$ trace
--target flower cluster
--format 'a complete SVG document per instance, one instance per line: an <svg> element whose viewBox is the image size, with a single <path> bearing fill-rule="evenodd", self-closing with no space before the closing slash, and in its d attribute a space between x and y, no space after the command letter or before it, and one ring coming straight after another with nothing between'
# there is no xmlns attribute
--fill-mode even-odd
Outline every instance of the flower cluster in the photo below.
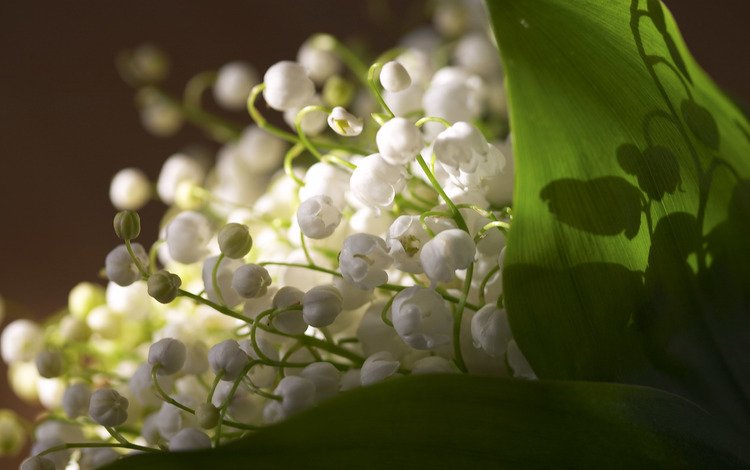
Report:
<svg viewBox="0 0 750 470"><path fill-rule="evenodd" d="M28 320L13 320L1 334L2 358L9 365L12 385L23 398L38 399L47 411L36 423L32 453L23 468L62 468L71 460L83 468L96 468L130 451L155 452L207 448L231 441L353 388L367 386L405 374L466 373L535 377L513 338L503 305L502 274L505 237L511 226L512 165L509 142L496 140L508 132L501 66L480 10L454 2L439 2L433 28L416 30L368 66L331 35L315 35L302 45L296 60L273 64L261 78L252 65L233 61L214 73L196 76L181 103L156 86L165 73L164 57L151 47L137 50L122 58L123 75L138 86L144 126L156 135L168 135L189 120L224 144L214 160L192 149L169 156L154 183L139 169L127 168L114 175L110 188L110 201L119 211L113 223L121 243L105 257L106 287L82 282L71 291L66 312L41 325ZM138 210L153 197L168 205L155 244L142 246ZM200 107L202 93L210 89L217 104L232 111L246 107L254 123L241 130ZM282 114L290 130L274 126L260 113L259 100Z"/></svg>

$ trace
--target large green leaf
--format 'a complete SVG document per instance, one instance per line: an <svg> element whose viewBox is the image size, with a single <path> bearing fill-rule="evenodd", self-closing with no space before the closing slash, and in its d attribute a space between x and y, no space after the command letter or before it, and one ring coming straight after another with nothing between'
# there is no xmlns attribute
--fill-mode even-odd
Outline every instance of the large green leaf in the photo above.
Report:
<svg viewBox="0 0 750 470"><path fill-rule="evenodd" d="M710 416L685 400L667 393L643 387L593 383L535 382L464 376L424 376L404 378L347 393L278 425L268 427L245 439L216 450L173 454L142 454L121 461L110 468L164 469L169 468L424 468L569 467L596 466L608 468L651 466L690 468L711 467L739 467L750 464L746 444L729 434Z"/></svg>
<svg viewBox="0 0 750 470"><path fill-rule="evenodd" d="M543 378L612 381L655 386L684 395L750 435L750 228L750 126L739 110L724 96L690 56L670 15L657 0L488 0L506 72L516 161L515 220L509 239L504 278L507 305L514 334L538 375Z"/></svg>

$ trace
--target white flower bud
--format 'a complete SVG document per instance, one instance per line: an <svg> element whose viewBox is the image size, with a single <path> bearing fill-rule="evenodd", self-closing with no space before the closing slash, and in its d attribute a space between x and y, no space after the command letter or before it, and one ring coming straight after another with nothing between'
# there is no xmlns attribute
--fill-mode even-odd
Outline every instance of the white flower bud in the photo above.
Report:
<svg viewBox="0 0 750 470"><path fill-rule="evenodd" d="M302 117L300 125L303 133L308 136L315 136L319 134L326 128L327 122L327 113L320 109L306 111ZM296 129L296 122L299 112L307 106L322 106L323 102L318 95L315 95L300 107L291 108L284 111L284 120L291 128Z"/></svg>
<svg viewBox="0 0 750 470"><path fill-rule="evenodd" d="M392 204L397 194L404 189L406 182L406 173L402 167L389 164L380 154L372 154L359 162L350 179L350 187L352 194L364 204L374 208L387 208Z"/></svg>
<svg viewBox="0 0 750 470"><path fill-rule="evenodd" d="M204 403L199 404L195 410L196 422L204 429L213 429L218 424L220 417L217 407L210 403Z"/></svg>
<svg viewBox="0 0 750 470"><path fill-rule="evenodd" d="M187 351L186 346L180 341L173 338L164 338L151 345L149 349L148 358L148 363L153 367L157 367L156 371L157 375L171 375L179 371L185 363Z"/></svg>
<svg viewBox="0 0 750 470"><path fill-rule="evenodd" d="M451 343L451 337L453 320L444 299L432 289L415 286L403 290L395 296L391 309L394 328L403 341L415 349L431 349Z"/></svg>
<svg viewBox="0 0 750 470"><path fill-rule="evenodd" d="M456 270L468 268L474 259L476 247L472 238L467 232L459 229L449 229L438 233L434 238L425 243L420 254L420 260L426 274L432 282L448 282L453 279Z"/></svg>
<svg viewBox="0 0 750 470"><path fill-rule="evenodd" d="M325 399L332 397L338 393L341 376L340 372L330 363L326 362L315 362L307 366L300 372L300 376L309 380L315 385L315 402L319 402Z"/></svg>
<svg viewBox="0 0 750 470"><path fill-rule="evenodd" d="M474 173L489 149L488 144L478 129L467 122L457 122L450 127L442 131L436 138L433 145L433 149L436 158L449 172L457 174L458 170L468 173Z"/></svg>
<svg viewBox="0 0 750 470"><path fill-rule="evenodd" d="M158 418L156 425L161 436L168 439L172 437L182 429L190 426L194 424L194 416L171 404L163 401L157 414ZM185 403L189 401L186 396L178 396L177 401Z"/></svg>
<svg viewBox="0 0 750 470"><path fill-rule="evenodd" d="M173 452L187 451L211 448L211 440L207 434L196 428L184 428L173 436L169 441L169 450Z"/></svg>
<svg viewBox="0 0 750 470"><path fill-rule="evenodd" d="M111 448L85 448L81 450L81 456L78 463L80 470L93 470L102 468L120 458L120 454Z"/></svg>
<svg viewBox="0 0 750 470"><path fill-rule="evenodd" d="M63 360L62 356L58 351L46 350L42 350L35 356L35 364L40 376L46 378L52 378L57 377L62 373L63 367Z"/></svg>
<svg viewBox="0 0 750 470"><path fill-rule="evenodd" d="M264 175L277 169L282 163L287 146L284 141L260 128L255 125L250 125L243 132L237 144L236 150L239 159L244 166L244 170L253 175ZM249 182L243 179L240 184L246 184Z"/></svg>
<svg viewBox="0 0 750 470"><path fill-rule="evenodd" d="M411 85L411 78L403 65L395 61L390 61L385 64L382 67L379 78L384 89L393 92L403 91Z"/></svg>
<svg viewBox="0 0 750 470"><path fill-rule="evenodd" d="M268 286L270 286L272 281L268 271L262 266L255 264L246 264L237 268L234 273L232 279L232 287L242 298L259 298L266 294Z"/></svg>
<svg viewBox="0 0 750 470"><path fill-rule="evenodd" d="M91 393L87 384L83 383L76 383L69 386L65 391L62 398L62 407L66 414L71 420L87 414L90 405Z"/></svg>
<svg viewBox="0 0 750 470"><path fill-rule="evenodd" d="M478 74L484 77L489 77L497 74L500 68L500 63L498 50L491 42L486 33L476 31L465 35L458 42L454 50L454 58L457 64L470 72Z"/></svg>
<svg viewBox="0 0 750 470"><path fill-rule="evenodd" d="M514 377L533 380L537 378L531 366L521 351L514 339L512 339L508 344L506 355L508 364L512 370Z"/></svg>
<svg viewBox="0 0 750 470"><path fill-rule="evenodd" d="M240 348L252 359L260 360L267 358L275 361L279 361L279 352L273 344L263 336L257 335L256 342L259 350L263 357L256 351L251 339L247 339L240 341ZM273 386L276 379L277 371L276 367L263 364L255 364L248 375L252 383L256 386L262 388L269 388Z"/></svg>
<svg viewBox="0 0 750 470"><path fill-rule="evenodd" d="M51 460L48 456L31 456L22 461L20 465L19 470L56 470L57 467L55 461Z"/></svg>
<svg viewBox="0 0 750 470"><path fill-rule="evenodd" d="M229 339L215 345L209 350L208 357L209 364L215 374L222 374L221 380L226 381L235 381L243 371L249 362L249 358L239 346L237 341Z"/></svg>
<svg viewBox="0 0 750 470"><path fill-rule="evenodd" d="M345 310L351 310L356 309L364 305L372 298L373 290L371 289L361 289L348 281L340 277L334 277L332 283L342 295L342 308Z"/></svg>
<svg viewBox="0 0 750 470"><path fill-rule="evenodd" d="M136 402L144 407L154 408L158 406L162 403L161 397L154 386L151 371L151 366L147 363L141 363L131 377L128 383L128 388L132 397ZM161 389L168 393L173 389L173 378L169 376L157 376L157 380Z"/></svg>
<svg viewBox="0 0 750 470"><path fill-rule="evenodd" d="M333 131L340 135L348 137L359 135L363 129L363 120L350 113L342 107L338 106L333 108L333 109L327 118L328 125Z"/></svg>
<svg viewBox="0 0 750 470"><path fill-rule="evenodd" d="M108 253L105 259L105 269L108 279L117 284L124 287L132 284L141 278L141 274L137 267L130 256L126 246L124 244L118 246ZM141 244L133 243L131 245L134 254L144 268L148 266L149 259L145 250Z"/></svg>
<svg viewBox="0 0 750 470"><path fill-rule="evenodd" d="M306 330L308 325L304 322L302 311L296 310L289 310L291 311L282 312L275 315L273 321L273 326L283 333L290 334L303 334ZM272 306L277 309L282 309L296 305L301 305L304 297L304 292L292 286L284 286L277 291L272 302Z"/></svg>
<svg viewBox="0 0 750 470"><path fill-rule="evenodd" d="M117 172L110 183L109 194L110 200L114 207L119 210L131 210L136 211L143 207L150 199L152 192L151 184L147 176L140 169L134 168L126 168Z"/></svg>
<svg viewBox="0 0 750 470"><path fill-rule="evenodd" d="M7 364L32 360L43 345L43 333L40 327L34 321L23 319L19 319L11 322L4 328L0 337L0 351L3 361Z"/></svg>
<svg viewBox="0 0 750 470"><path fill-rule="evenodd" d="M301 410L309 407L313 404L315 395L315 384L310 380L306 378L297 376L285 376L279 383L273 393L278 396L283 397L280 405L283 416L289 416Z"/></svg>
<svg viewBox="0 0 750 470"><path fill-rule="evenodd" d="M271 108L281 111L292 108L299 108L313 96L315 91L315 85L307 75L305 68L297 63L289 61L281 61L270 67L266 72L263 80L266 86L263 92L264 99Z"/></svg>
<svg viewBox="0 0 750 470"><path fill-rule="evenodd" d="M440 374L448 374L457 372L453 365L445 358L437 356L429 356L418 360L413 363L411 370L411 375Z"/></svg>
<svg viewBox="0 0 750 470"><path fill-rule="evenodd" d="M171 220L167 226L165 239L169 254L175 261L185 264L190 264L198 261L204 258L208 253L207 246L213 234L210 222L203 214L193 211L185 211L180 213Z"/></svg>
<svg viewBox="0 0 750 470"><path fill-rule="evenodd" d="M234 61L223 65L219 70L216 80L213 87L213 94L216 101L220 106L230 110L241 110L245 108L248 97L253 87L259 83L259 78L258 73L252 65L242 61Z"/></svg>
<svg viewBox="0 0 750 470"><path fill-rule="evenodd" d="M234 259L240 259L247 255L252 247L253 241L248 228L246 225L237 223L228 223L218 232L218 242L221 252L227 257Z"/></svg>
<svg viewBox="0 0 750 470"><path fill-rule="evenodd" d="M388 230L386 240L389 250L389 254L394 258L394 264L396 268L409 273L418 274L423 272L423 268L419 257L422 247L429 239L429 235L421 224L418 216L401 215L392 223Z"/></svg>
<svg viewBox="0 0 750 470"><path fill-rule="evenodd" d="M400 363L396 361L391 353L386 351L382 351L371 355L364 361L360 373L360 378L362 386L368 386L382 381L389 377L393 376L398 370Z"/></svg>
<svg viewBox="0 0 750 470"><path fill-rule="evenodd" d="M199 186L205 177L205 170L197 160L186 155L182 154L174 154L167 159L161 169L157 182L157 193L164 203L169 204L174 203L178 186L184 182L191 182Z"/></svg>
<svg viewBox="0 0 750 470"><path fill-rule="evenodd" d="M481 308L473 317L471 323L471 334L475 348L482 350L492 357L499 358L503 356L508 346L508 342L512 339L512 335L507 315L504 309L499 309L495 305L489 304Z"/></svg>
<svg viewBox="0 0 750 470"><path fill-rule="evenodd" d="M376 135L376 143L380 154L386 163L393 165L401 165L406 164L413 160L423 147L423 141L421 132L412 122L405 118L401 117L395 117L384 124L378 131Z"/></svg>
<svg viewBox="0 0 750 470"><path fill-rule="evenodd" d="M299 189L299 200L303 201L318 195L325 195L331 198L333 206L342 211L346 204L346 200L345 195L348 189L350 177L348 173L328 163L320 162L312 165L307 171L304 178L305 185Z"/></svg>
<svg viewBox="0 0 750 470"><path fill-rule="evenodd" d="M122 321L121 315L114 312L106 304L93 309L86 318L86 325L93 331L105 339L114 339L119 337L121 329Z"/></svg>
<svg viewBox="0 0 750 470"><path fill-rule="evenodd" d="M113 389L106 388L97 390L92 394L89 407L89 414L92 419L103 426L110 427L115 427L121 425L127 420L128 400Z"/></svg>
<svg viewBox="0 0 750 470"><path fill-rule="evenodd" d="M324 327L332 324L341 312L343 307L343 301L342 296L336 287L329 285L323 285L314 287L305 293L302 301L303 307L303 319L309 325L315 327Z"/></svg>
<svg viewBox="0 0 750 470"><path fill-rule="evenodd" d="M334 205L330 197L323 195L319 195L306 200L301 203L297 211L297 219L300 229L306 237L314 239L323 239L329 237L335 230L338 226L341 220L342 214Z"/></svg>
<svg viewBox="0 0 750 470"><path fill-rule="evenodd" d="M330 51L320 47L315 38L311 38L303 43L298 52L297 56L297 60L301 66L305 68L309 76L315 83L322 84L327 79L338 72L341 66L337 57Z"/></svg>
<svg viewBox="0 0 750 470"><path fill-rule="evenodd" d="M388 276L385 270L391 266L393 259L388 255L386 245L383 239L369 234L359 233L350 236L345 240L339 258L341 274L345 279L361 289L370 289L385 284L388 280Z"/></svg>
<svg viewBox="0 0 750 470"><path fill-rule="evenodd" d="M219 256L214 256L205 259L202 270L202 278L207 296L212 302L221 303L231 308L239 304L243 300L232 286L233 273L244 264L241 261L227 258L223 258L219 264L216 276L216 282L221 294L221 300L214 287L213 278L213 270Z"/></svg>

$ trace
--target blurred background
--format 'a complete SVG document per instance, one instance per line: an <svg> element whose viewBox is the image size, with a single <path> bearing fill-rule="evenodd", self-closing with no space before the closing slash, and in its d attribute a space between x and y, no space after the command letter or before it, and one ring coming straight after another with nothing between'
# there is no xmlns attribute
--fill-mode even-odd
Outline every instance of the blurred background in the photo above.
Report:
<svg viewBox="0 0 750 470"><path fill-rule="evenodd" d="M192 75L241 58L254 64L261 73L275 61L295 58L299 45L314 32L329 32L340 38L367 45L372 52L380 52L395 44L401 35L427 18L427 1L370 0L282 1L217 0L210 2L171 0L118 3L87 0L64 2L27 0L0 2L0 236L0 293L7 303L4 323L19 316L42 318L65 306L68 292L78 281L101 281L98 276L106 253L118 243L110 225L115 211L107 198L110 178L118 170L129 165L141 168L154 180L164 159L189 144L207 141L200 132L188 126L169 139L156 138L144 130L134 103L134 91L119 77L113 61L119 52L147 41L159 45L171 58L172 71L165 86L178 94ZM697 61L727 92L750 104L750 31L745 24L750 17L750 3L746 0L665 0L681 27L682 32ZM9 393L3 364L0 368L0 408L12 408L32 419L36 410ZM151 202L142 213L145 238L153 240L163 205ZM0 458L0 468L14 468L16 461ZM249 123L250 119L241 113L236 116L238 123Z"/></svg>

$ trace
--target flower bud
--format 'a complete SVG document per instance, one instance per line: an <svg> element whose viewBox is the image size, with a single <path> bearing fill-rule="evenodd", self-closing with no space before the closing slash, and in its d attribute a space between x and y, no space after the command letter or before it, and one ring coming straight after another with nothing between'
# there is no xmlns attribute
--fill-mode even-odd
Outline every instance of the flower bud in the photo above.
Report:
<svg viewBox="0 0 750 470"><path fill-rule="evenodd" d="M330 362L316 362L308 365L300 372L300 376L309 380L315 385L315 403L338 394L341 377L340 373Z"/></svg>
<svg viewBox="0 0 750 470"><path fill-rule="evenodd" d="M196 428L184 428L175 434L169 441L169 450L173 452L186 451L211 448L211 440L207 434Z"/></svg>
<svg viewBox="0 0 750 470"><path fill-rule="evenodd" d="M15 456L20 452L24 445L26 438L26 433L22 422L17 414L11 410L3 408L0 412L0 457L7 456Z"/></svg>
<svg viewBox="0 0 750 470"><path fill-rule="evenodd" d="M284 416L289 416L312 405L315 394L315 384L308 379L297 376L285 376L279 383L274 391L274 394L282 397L281 408Z"/></svg>
<svg viewBox="0 0 750 470"><path fill-rule="evenodd" d="M133 261L125 245L120 245L109 252L105 260L105 269L108 279L120 286L129 286L141 278L141 273ZM133 243L131 247L134 254L144 268L147 266L149 261L148 256L143 246L137 243Z"/></svg>
<svg viewBox="0 0 750 470"><path fill-rule="evenodd" d="M193 211L185 211L180 213L170 221L166 228L166 235L165 240L170 255L175 261L185 264L190 264L199 261L208 254L207 246L213 234L210 222L203 214Z"/></svg>
<svg viewBox="0 0 750 470"><path fill-rule="evenodd" d="M263 93L264 99L270 107L279 111L302 106L314 95L315 90L315 86L311 79L307 76L305 69L299 63L288 61L281 61L270 67L266 72L263 79L265 86Z"/></svg>
<svg viewBox="0 0 750 470"><path fill-rule="evenodd" d="M342 308L343 299L341 294L335 286L328 285L314 287L305 293L302 301L303 307L303 319L309 325L315 327L324 327L332 324L341 312Z"/></svg>
<svg viewBox="0 0 750 470"><path fill-rule="evenodd" d="M222 374L221 380L228 381L233 381L237 379L249 362L249 358L239 346L238 341L229 339L215 345L209 350L208 357L209 363L215 374Z"/></svg>
<svg viewBox="0 0 750 470"><path fill-rule="evenodd" d="M218 409L211 403L201 403L195 410L195 414L197 422L203 429L213 429L218 424L220 417Z"/></svg>
<svg viewBox="0 0 750 470"><path fill-rule="evenodd" d="M258 73L252 65L242 61L234 61L226 64L221 67L218 72L216 81L213 87L213 94L216 101L220 106L230 110L239 110L244 109L249 95L253 87L259 83Z"/></svg>
<svg viewBox="0 0 750 470"><path fill-rule="evenodd" d="M261 297L266 294L268 286L270 286L272 281L268 271L263 267L256 264L246 264L237 268L232 277L232 287L242 298L256 298Z"/></svg>
<svg viewBox="0 0 750 470"><path fill-rule="evenodd" d="M68 309L72 315L78 318L84 318L93 308L105 303L105 293L101 286L88 282L81 282L74 287L69 293L68 298Z"/></svg>
<svg viewBox="0 0 750 470"><path fill-rule="evenodd" d="M219 231L218 238L218 242L221 252L227 257L234 259L239 259L248 254L252 246L253 242L247 226L239 223L228 223Z"/></svg>
<svg viewBox="0 0 750 470"><path fill-rule="evenodd" d="M99 424L106 427L115 427L124 423L127 419L127 411L129 403L127 399L119 394L116 390L105 388L94 391L91 397L89 408L89 414L91 418Z"/></svg>
<svg viewBox="0 0 750 470"><path fill-rule="evenodd" d="M164 338L151 345L149 349L148 358L148 363L153 367L157 367L156 371L157 375L171 375L179 371L185 363L186 357L186 347L182 342L173 338Z"/></svg>
<svg viewBox="0 0 750 470"><path fill-rule="evenodd" d="M333 131L340 135L348 137L359 135L363 129L363 120L350 113L342 107L336 106L327 117L328 125Z"/></svg>
<svg viewBox="0 0 750 470"><path fill-rule="evenodd" d="M388 255L385 241L378 237L363 233L359 233L350 236L345 240L339 258L341 274L345 279L361 289L370 289L385 284L388 280L388 276L385 271L392 263L392 258Z"/></svg>
<svg viewBox="0 0 750 470"><path fill-rule="evenodd" d="M500 309L489 303L476 312L472 318L471 325L471 334L475 348L481 349L490 356L496 358L502 357L505 353L508 346L508 342L512 339L512 335L507 315L504 309Z"/></svg>
<svg viewBox="0 0 750 470"><path fill-rule="evenodd" d="M346 106L351 102L355 92L356 88L354 84L338 75L334 75L327 79L323 87L322 94L323 99L329 106L340 107Z"/></svg>
<svg viewBox="0 0 750 470"><path fill-rule="evenodd" d="M150 199L152 192L152 188L147 176L140 170L136 168L126 168L117 172L110 183L109 192L110 200L115 208L119 210L129 210L136 211L143 207Z"/></svg>
<svg viewBox="0 0 750 470"><path fill-rule="evenodd" d="M411 162L414 158L421 150L423 146L423 141L421 132L412 122L407 119L400 117L395 117L384 124L378 131L376 135L376 143L380 154L387 163L393 165L402 165Z"/></svg>
<svg viewBox="0 0 750 470"><path fill-rule="evenodd" d="M306 237L314 239L324 239L328 237L333 233L340 223L342 215L337 208L333 206L332 199L325 195L318 195L305 200L300 205L297 211L297 220L301 231Z"/></svg>
<svg viewBox="0 0 750 470"><path fill-rule="evenodd" d="M420 260L426 274L432 282L448 282L452 280L456 270L467 268L474 260L476 247L472 238L467 232L459 229L449 229L438 233L435 237L425 243L420 254Z"/></svg>
<svg viewBox="0 0 750 470"><path fill-rule="evenodd" d="M76 383L69 386L64 392L61 405L66 414L71 420L87 414L90 406L91 393L87 384L83 383Z"/></svg>
<svg viewBox="0 0 750 470"><path fill-rule="evenodd" d="M373 154L366 157L358 163L350 178L350 190L357 199L367 206L375 208L385 208L390 206L393 202L397 193L403 190L406 184L406 173L402 167L389 164L380 154Z"/></svg>
<svg viewBox="0 0 750 470"><path fill-rule="evenodd" d="M326 79L339 71L341 64L336 56L326 47L321 47L321 42L315 35L302 44L297 55L297 60L302 67L306 70L312 80L318 84L323 83Z"/></svg>
<svg viewBox="0 0 750 470"><path fill-rule="evenodd" d="M393 301L391 309L394 328L403 341L412 347L419 350L432 349L445 345L450 344L453 320L449 310L443 298L432 289L414 286L403 290L396 295Z"/></svg>
<svg viewBox="0 0 750 470"><path fill-rule="evenodd" d="M290 334L303 334L306 330L308 325L304 321L302 312L298 310L289 310L275 315L273 321L273 326L283 333ZM304 293L300 290L292 286L284 286L277 291L272 302L272 306L277 309L283 309L302 304Z"/></svg>
<svg viewBox="0 0 750 470"><path fill-rule="evenodd" d="M11 322L4 328L0 337L0 352L3 360L7 365L16 362L29 361L33 359L41 348L43 343L43 334L41 329L34 321L23 319L19 319Z"/></svg>
<svg viewBox="0 0 750 470"><path fill-rule="evenodd" d="M400 366L391 353L386 351L382 351L371 355L365 361L362 366L360 374L360 379L363 386L371 385L381 381L395 374Z"/></svg>
<svg viewBox="0 0 750 470"><path fill-rule="evenodd" d="M411 85L411 78L403 65L395 61L390 61L382 66L379 77L381 84L385 90L392 92L396 92L404 90Z"/></svg>
<svg viewBox="0 0 750 470"><path fill-rule="evenodd" d="M35 364L40 376L46 378L52 378L57 377L62 373L63 365L63 359L61 354L56 351L46 350L42 350L35 356Z"/></svg>
<svg viewBox="0 0 750 470"><path fill-rule="evenodd" d="M205 170L197 160L186 155L178 153L171 156L166 160L160 172L157 182L157 193L164 203L169 204L174 203L177 189L180 184L186 181L192 182L200 185L205 177Z"/></svg>
<svg viewBox="0 0 750 470"><path fill-rule="evenodd" d="M177 297L179 288L182 282L179 276L165 270L161 270L150 275L147 281L147 287L149 295L161 303L166 304L171 302Z"/></svg>
<svg viewBox="0 0 750 470"><path fill-rule="evenodd" d="M114 218L113 224L116 235L121 239L126 240L132 240L138 237L141 229L140 224L140 217L135 211L125 210L117 213Z"/></svg>

